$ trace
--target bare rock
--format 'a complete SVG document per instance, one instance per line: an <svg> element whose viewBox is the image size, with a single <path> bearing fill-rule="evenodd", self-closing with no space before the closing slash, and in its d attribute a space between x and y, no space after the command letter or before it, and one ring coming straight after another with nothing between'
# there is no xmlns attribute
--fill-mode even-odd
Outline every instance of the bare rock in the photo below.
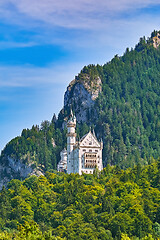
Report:
<svg viewBox="0 0 160 240"><path fill-rule="evenodd" d="M74 107L74 109L76 116L78 122L87 122L89 112L90 112L92 107L93 107L95 101L99 94L102 90L102 83L100 77L95 77L94 80L90 78L89 74L83 74L83 79L81 78L77 78L74 80L70 82L69 86L68 86L64 96L64 109L68 106Z"/></svg>

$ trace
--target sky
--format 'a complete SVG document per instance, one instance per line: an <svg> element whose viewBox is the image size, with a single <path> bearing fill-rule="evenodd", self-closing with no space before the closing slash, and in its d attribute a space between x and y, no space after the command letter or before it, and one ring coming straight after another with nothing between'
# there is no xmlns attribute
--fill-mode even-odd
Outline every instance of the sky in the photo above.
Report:
<svg viewBox="0 0 160 240"><path fill-rule="evenodd" d="M0 151L4 148L7 143L13 138L20 135L24 128L30 128L36 124L40 125L43 120L51 120L54 113L57 115L63 106L64 93L69 83L81 70L85 65L92 64L104 64L112 59L116 54L122 55L127 47L131 48L135 46L139 40L139 38L144 36L149 37L153 30L160 30L160 0L73 0L0 0Z"/></svg>

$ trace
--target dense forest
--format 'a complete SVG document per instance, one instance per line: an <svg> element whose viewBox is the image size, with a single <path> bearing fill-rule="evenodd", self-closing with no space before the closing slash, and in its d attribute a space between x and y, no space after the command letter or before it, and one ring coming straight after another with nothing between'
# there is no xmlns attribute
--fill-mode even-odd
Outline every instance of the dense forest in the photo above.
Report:
<svg viewBox="0 0 160 240"><path fill-rule="evenodd" d="M1 168L8 164L8 157L21 161L43 171L44 175L37 177L33 175L22 181L15 179L11 180L0 192L0 240L21 239L27 240L74 239L79 240L84 239L96 240L100 239L105 240L119 239L127 240L131 239L136 240L141 239L145 240L160 239L160 47L153 47L153 38L158 33L154 31L149 39L142 38L133 50L127 48L123 56L116 55L111 61L102 66L98 65L85 66L77 77L86 81L85 76L90 75L89 81L94 81L99 76L102 81L102 90L91 109L88 110L87 121L76 125L77 138L81 138L90 128L94 128L98 139L102 138L104 143L103 156L104 170L100 173L96 168L93 175L87 174L82 175L58 173L55 170L60 157L60 152L66 145L66 128L64 123L70 112L70 105L60 111L57 119L54 114L52 121L43 121L41 126L34 126L30 129L24 129L20 136L10 141L3 150L0 158ZM5 178L9 173L5 169L3 173ZM75 114L74 107L74 101L72 107Z"/></svg>
<svg viewBox="0 0 160 240"><path fill-rule="evenodd" d="M44 240L57 239L86 240L84 239L96 240L101 239L105 240L120 239L145 239L151 240L160 238L160 162L153 159L153 163L144 167L139 164L133 168L123 170L116 166L107 165L105 169L101 172L96 169L93 175L87 174L82 175L46 172L45 176L36 177L32 176L26 179L22 182L16 179L9 181L7 188L4 187L0 193L0 239L21 239L25 240L32 239L40 239Z"/></svg>
<svg viewBox="0 0 160 240"><path fill-rule="evenodd" d="M156 159L160 156L160 47L155 48L153 45L153 38L157 33L155 30L147 40L143 36L134 49L126 49L124 55L120 57L117 55L109 62L102 66L98 65L93 65L85 66L76 78L78 78L86 81L86 74L90 75L89 81L95 80L98 75L102 81L102 91L99 96L95 101L94 106L88 112L88 117L87 122L79 123L76 130L78 138L82 136L88 131L90 126L95 129L96 134L100 140L101 137L104 143L103 156L104 167L106 164L117 165L121 168L133 167L139 162L143 165L147 164L151 162L152 157ZM69 116L70 106L66 106L58 115L58 119L54 116L51 122L47 121L43 121L41 126L33 126L32 129L24 129L21 135L8 143L2 152L0 160L3 165L7 164L7 156L11 157L15 159L19 159L23 162L32 162L34 167L38 166L45 171L49 171L55 169L60 158L60 152L66 145L66 129L63 121ZM74 112L74 102L72 106Z"/></svg>
<svg viewBox="0 0 160 240"><path fill-rule="evenodd" d="M141 38L135 49L127 49L122 57L116 56L108 63L101 66L89 66L84 68L81 74L88 72L93 75L97 75L101 77L103 83L102 88L102 92L96 100L95 104L90 112L89 118L89 122L94 124L97 135L103 138L104 144L103 158L104 163L117 164L123 168L133 166L139 162L146 164L152 157L157 158L160 156L160 48L154 48L151 39ZM152 38L156 33L156 32L152 33Z"/></svg>
<svg viewBox="0 0 160 240"><path fill-rule="evenodd" d="M43 121L40 126L33 126L32 129L23 129L21 136L15 138L8 143L5 148L0 157L0 161L7 165L7 162L5 156L9 156L14 159L21 159L22 162L27 164L32 162L32 166L40 169L44 172L47 171L51 171L57 167L57 163L60 159L60 152L67 144L67 138L66 136L67 132L66 128L62 129L57 126L57 122L53 120L51 122L47 121ZM77 127L76 133L78 137L82 137L83 135L89 131L89 127L85 122Z"/></svg>

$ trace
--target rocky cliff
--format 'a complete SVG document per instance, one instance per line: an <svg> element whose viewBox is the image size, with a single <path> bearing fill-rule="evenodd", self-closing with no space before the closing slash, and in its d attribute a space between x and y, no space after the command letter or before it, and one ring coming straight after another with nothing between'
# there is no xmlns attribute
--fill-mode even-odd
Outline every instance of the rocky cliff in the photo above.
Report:
<svg viewBox="0 0 160 240"><path fill-rule="evenodd" d="M55 115L51 122L45 121L41 124L41 128L35 127L33 126L31 130L23 130L21 136L14 139L9 143L7 144L5 149L0 157L0 190L4 184L6 186L9 181L14 178L21 179L25 179L29 175L39 175L43 174L44 170L43 169L47 170L48 165L52 169L51 164L53 163L54 168L59 158L59 151L61 151L64 146L60 146L59 142L62 136L60 130L54 130L54 125L56 129L56 120ZM89 112L91 111L95 101L99 94L102 90L102 83L100 78L97 74L90 72L81 72L68 86L64 96L64 104L63 113L66 108L70 109L71 106L76 114L77 122L87 122ZM62 122L66 122L64 120L65 115L63 114L62 118ZM93 72L94 67L91 67ZM47 164L44 167L43 164ZM58 147L55 145L58 144Z"/></svg>
<svg viewBox="0 0 160 240"><path fill-rule="evenodd" d="M37 168L35 167L33 162L27 163L23 163L23 161L21 160L17 160L9 156L7 156L3 159L1 159L0 170L0 188L1 190L4 184L5 187L10 180L15 178L23 180L29 175L34 175L38 176L43 175L43 171L38 167Z"/></svg>
<svg viewBox="0 0 160 240"><path fill-rule="evenodd" d="M40 129L38 126L33 126L31 130L23 130L21 136L14 139L9 143L6 146L0 157L0 190L3 185L7 185L7 182L14 178L21 179L25 179L29 175L41 175L45 171L49 169L55 168L56 164L59 160L59 152L64 148L63 141L60 140L66 138L66 132L63 137L61 130L61 126L57 124L57 120L54 115L54 117L51 122L47 121L42 122ZM61 120L62 124L65 124L64 118L68 116L64 114L66 109L70 110L71 106L72 107L76 115L78 122L87 122L89 118L89 114L92 112L93 115L97 116L95 113L93 114L93 108L95 101L102 90L102 82L99 76L95 71L95 66L91 66L83 69L79 75L72 81L70 83L65 93L64 98L64 109L60 112L63 112ZM64 140L64 145L66 142Z"/></svg>
<svg viewBox="0 0 160 240"><path fill-rule="evenodd" d="M72 81L70 82L69 86L68 86L64 96L64 109L68 107L73 107L75 112L76 116L78 122L87 122L88 118L88 114L90 114L90 112L93 106L95 101L99 94L102 90L102 83L100 77L96 75L96 76L93 77L86 73L84 74L85 73L81 74Z"/></svg>
<svg viewBox="0 0 160 240"><path fill-rule="evenodd" d="M98 137L103 139L104 144L103 155L103 163L112 165L117 163L121 168L131 167L138 163L145 164L153 158L157 159L160 155L160 108L159 104L160 100L160 80L159 76L160 66L160 32L154 31L149 39L141 38L135 49L127 50L121 58L117 55L109 62L102 66L98 65L97 66L91 65L84 67L80 73L68 86L64 96L64 106L58 116L58 120L55 115L51 122L45 120L40 128L34 125L32 129L24 129L21 135L8 143L5 148L0 157L0 186L7 183L12 178L24 179L29 174L34 174L37 170L37 166L40 166L44 172L56 169L57 162L60 160L60 151L66 147L66 129L63 127L70 113L70 109L72 108L77 118L79 135L87 131L89 126L94 125L95 130Z"/></svg>

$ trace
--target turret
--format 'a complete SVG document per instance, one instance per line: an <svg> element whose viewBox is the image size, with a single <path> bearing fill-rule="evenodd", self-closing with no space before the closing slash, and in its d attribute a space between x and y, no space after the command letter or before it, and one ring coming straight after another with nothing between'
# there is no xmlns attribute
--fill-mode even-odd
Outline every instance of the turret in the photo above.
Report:
<svg viewBox="0 0 160 240"><path fill-rule="evenodd" d="M102 137L100 143L101 149L103 149L103 142Z"/></svg>
<svg viewBox="0 0 160 240"><path fill-rule="evenodd" d="M73 172L73 168L72 170L74 164L73 163L74 156L73 155L73 150L74 146L76 143L76 135L75 131L76 125L76 118L73 114L72 109L71 112L69 119L67 123L67 172L69 173Z"/></svg>
<svg viewBox="0 0 160 240"><path fill-rule="evenodd" d="M76 125L76 118L73 114L72 111L69 119L67 123L67 152L70 153L73 149L74 144L75 146L76 140L76 135L75 131Z"/></svg>

